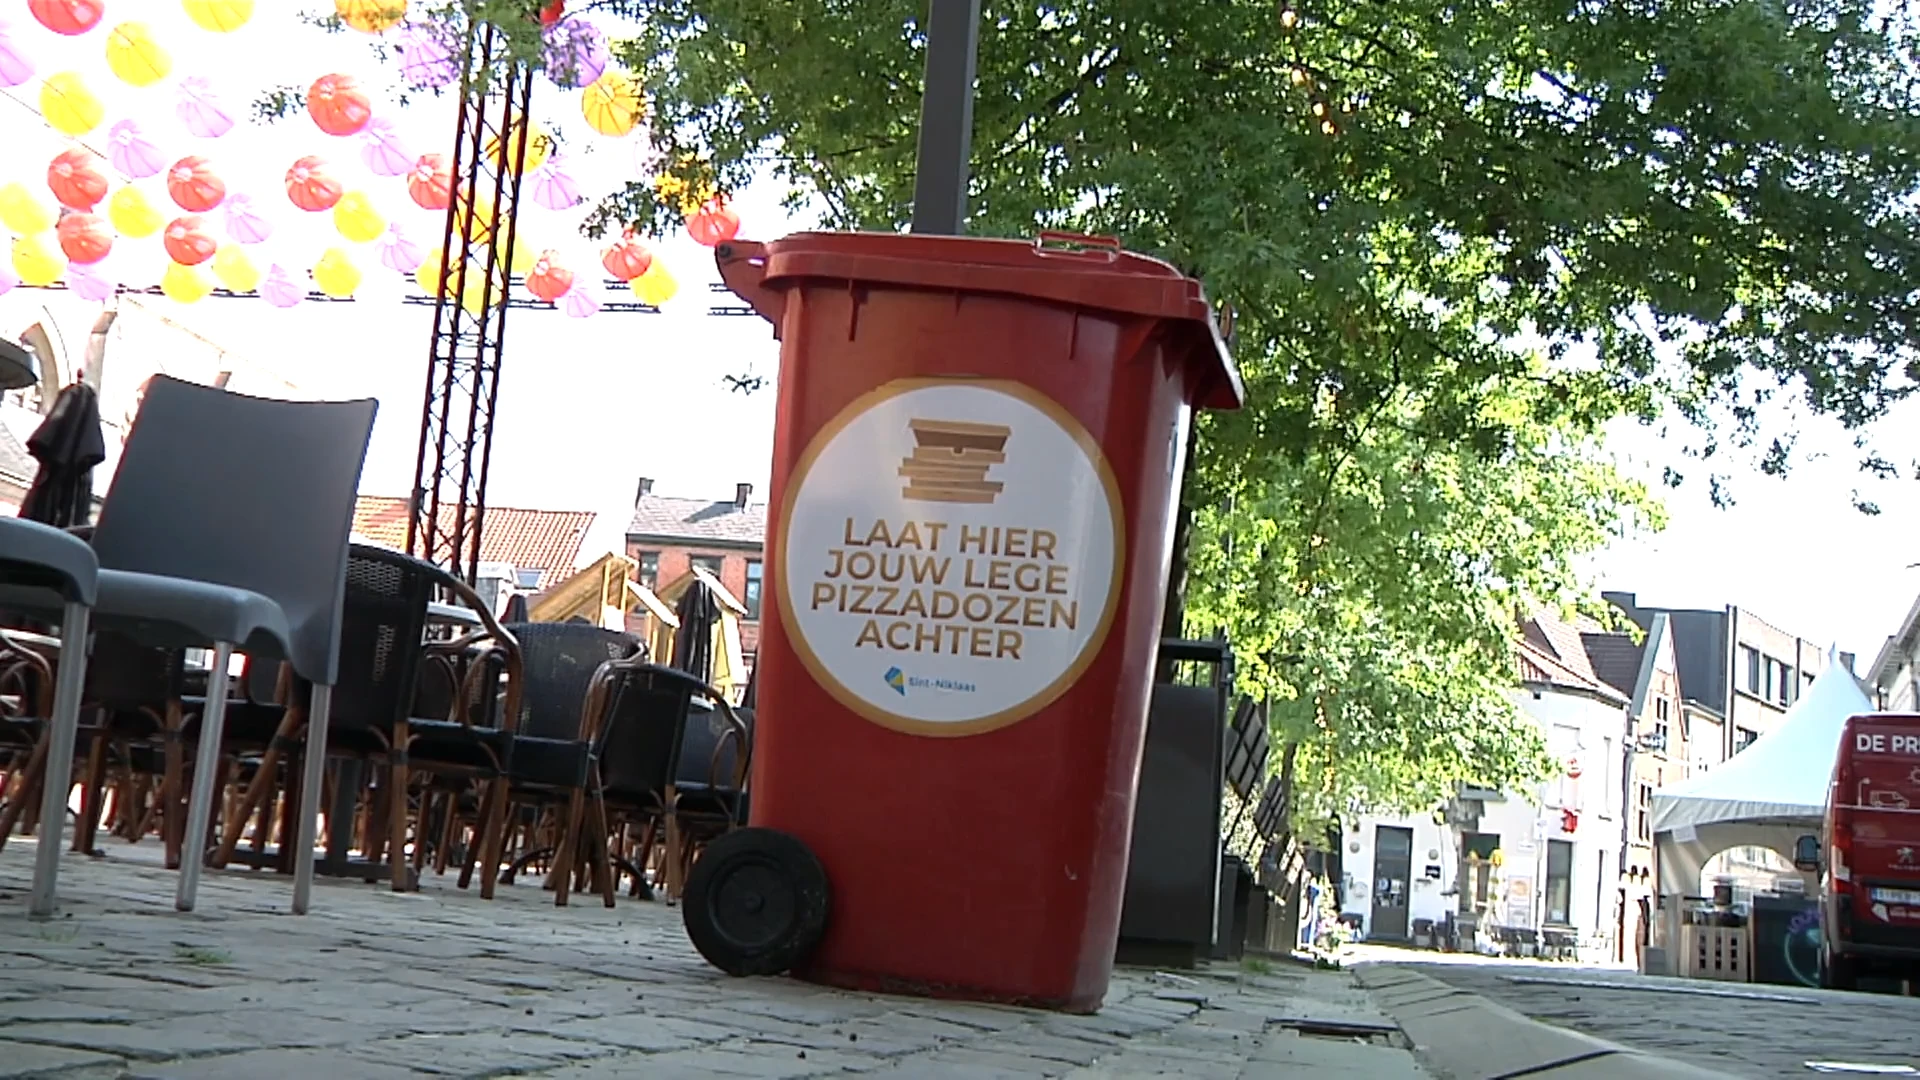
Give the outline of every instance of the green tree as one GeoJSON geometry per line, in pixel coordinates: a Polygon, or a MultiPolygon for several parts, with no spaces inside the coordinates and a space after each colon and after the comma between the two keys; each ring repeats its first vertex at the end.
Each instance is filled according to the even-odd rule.
{"type": "MultiPolygon", "coordinates": [[[[1779,455],[1785,434],[1760,427],[1758,405],[1784,390],[1857,429],[1912,392],[1919,371],[1915,193],[1920,147],[1913,23],[1863,0],[1527,0],[1473,4],[1420,0],[987,0],[976,111],[972,230],[1021,237],[1045,227],[1111,234],[1199,276],[1238,312],[1236,352],[1248,380],[1249,409],[1204,419],[1187,489],[1195,624],[1224,624],[1296,750],[1302,814],[1338,812],[1348,800],[1415,806],[1467,778],[1494,785],[1538,776],[1545,762],[1504,701],[1514,605],[1578,597],[1573,559],[1651,512],[1645,494],[1610,471],[1594,446],[1602,424],[1621,415],[1732,419],[1706,433],[1779,455]]],[[[735,188],[770,170],[825,205],[833,226],[894,229],[908,217],[924,46],[920,0],[651,0],[626,5],[646,27],[621,53],[647,84],[662,159],[735,188]]],[[[673,227],[678,212],[640,184],[603,205],[594,226],[673,227]]]]}

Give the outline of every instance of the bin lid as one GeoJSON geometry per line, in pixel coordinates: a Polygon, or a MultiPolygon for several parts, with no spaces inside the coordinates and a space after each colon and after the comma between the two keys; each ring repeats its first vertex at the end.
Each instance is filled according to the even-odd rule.
{"type": "Polygon", "coordinates": [[[1193,401],[1198,408],[1237,409],[1244,403],[1244,388],[1200,283],[1165,261],[1121,250],[1117,240],[1050,233],[1031,241],[867,232],[800,232],[766,244],[765,284],[776,289],[779,279],[818,278],[1029,297],[1084,308],[1151,317],[1185,324],[1194,339],[1186,360],[1198,374],[1193,401]]]}

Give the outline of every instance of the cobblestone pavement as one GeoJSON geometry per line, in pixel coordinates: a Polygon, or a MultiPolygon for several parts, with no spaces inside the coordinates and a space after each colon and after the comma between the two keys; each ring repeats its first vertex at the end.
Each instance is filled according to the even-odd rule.
{"type": "Polygon", "coordinates": [[[853,1074],[909,1077],[1266,1077],[1297,1072],[1385,1080],[1424,1076],[1393,1035],[1328,1037],[1338,1023],[1387,1025],[1349,975],[1281,966],[1257,971],[1234,967],[1176,976],[1148,971],[1121,972],[1101,1014],[1089,1017],[841,993],[786,980],[730,980],[708,967],[687,944],[675,908],[626,898],[611,912],[587,896],[558,911],[536,886],[503,887],[490,905],[429,875],[424,891],[403,895],[360,883],[320,882],[309,917],[286,915],[291,879],[256,872],[207,873],[195,915],[172,911],[174,875],[150,863],[149,847],[110,846],[106,860],[65,856],[61,916],[37,921],[24,915],[34,842],[16,837],[0,855],[0,1076],[375,1079],[410,1075],[591,1077],[788,1077],[853,1074]]]}
{"type": "Polygon", "coordinates": [[[1632,972],[1528,961],[1457,959],[1422,961],[1431,954],[1400,950],[1372,950],[1366,959],[1389,959],[1541,1021],[1573,1029],[1620,1044],[1742,1077],[1813,1076],[1807,1061],[1902,1064],[1920,1069],[1920,999],[1751,984],[1738,985],[1642,976],[1632,972]]]}

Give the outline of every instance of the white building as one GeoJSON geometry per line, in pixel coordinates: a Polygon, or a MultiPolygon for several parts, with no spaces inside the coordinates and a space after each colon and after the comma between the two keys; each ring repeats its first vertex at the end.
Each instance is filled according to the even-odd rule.
{"type": "Polygon", "coordinates": [[[1873,684],[1876,707],[1889,712],[1920,713],[1920,598],[1916,600],[1897,632],[1888,638],[1868,675],[1868,681],[1873,684]]]}
{"type": "Polygon", "coordinates": [[[1553,756],[1567,764],[1566,773],[1528,798],[1524,794],[1471,791],[1429,815],[1403,817],[1363,816],[1345,826],[1343,912],[1358,919],[1369,941],[1410,941],[1427,923],[1439,928],[1451,913],[1458,924],[1561,931],[1576,936],[1583,956],[1613,957],[1620,924],[1620,864],[1628,695],[1597,677],[1575,628],[1542,618],[1530,620],[1515,655],[1521,687],[1513,692],[1520,709],[1538,725],[1553,756]]]}

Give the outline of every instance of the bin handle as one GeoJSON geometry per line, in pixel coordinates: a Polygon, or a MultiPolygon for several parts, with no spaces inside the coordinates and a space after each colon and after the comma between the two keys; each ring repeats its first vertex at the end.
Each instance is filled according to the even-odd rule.
{"type": "Polygon", "coordinates": [[[1082,234],[1053,230],[1040,231],[1034,241],[1035,254],[1044,258],[1069,258],[1112,263],[1117,261],[1123,249],[1117,237],[1082,234]]]}
{"type": "Polygon", "coordinates": [[[715,249],[715,261],[723,282],[727,288],[749,304],[759,314],[774,324],[777,337],[784,310],[784,293],[764,286],[767,269],[767,252],[765,243],[735,240],[717,245],[715,249]]]}

